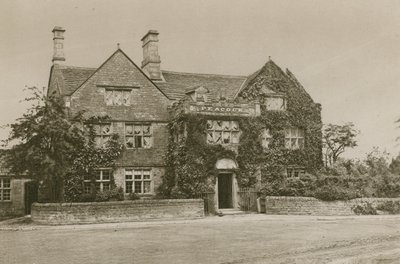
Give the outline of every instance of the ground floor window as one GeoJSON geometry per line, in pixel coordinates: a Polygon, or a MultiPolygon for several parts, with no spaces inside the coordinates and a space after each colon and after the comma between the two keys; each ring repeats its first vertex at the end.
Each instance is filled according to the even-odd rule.
{"type": "Polygon", "coordinates": [[[291,167],[286,169],[286,173],[288,178],[297,178],[305,174],[305,169],[300,167],[291,167]]]}
{"type": "Polygon", "coordinates": [[[125,172],[125,191],[126,193],[130,193],[145,194],[152,193],[152,184],[151,169],[126,169],[125,172]]]}
{"type": "Polygon", "coordinates": [[[11,179],[9,178],[0,178],[0,201],[11,201],[11,179]]]}
{"type": "MultiPolygon", "coordinates": [[[[112,171],[109,169],[100,169],[95,171],[95,183],[96,191],[99,192],[109,190],[111,189],[111,183],[110,185],[111,175],[112,171]]],[[[84,192],[86,193],[90,193],[91,191],[91,186],[92,182],[90,178],[85,176],[84,181],[84,192]]]]}

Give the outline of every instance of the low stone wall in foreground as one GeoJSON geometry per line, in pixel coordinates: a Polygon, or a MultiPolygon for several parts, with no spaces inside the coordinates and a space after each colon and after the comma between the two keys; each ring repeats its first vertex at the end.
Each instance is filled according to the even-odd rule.
{"type": "Polygon", "coordinates": [[[332,216],[342,216],[355,215],[353,208],[358,205],[362,205],[368,203],[375,207],[388,201],[400,201],[400,198],[359,198],[346,201],[323,201],[310,197],[282,197],[266,196],[265,201],[261,201],[261,205],[264,209],[266,214],[275,215],[309,215],[332,216]]]}
{"type": "Polygon", "coordinates": [[[184,219],[199,218],[204,216],[204,203],[202,199],[182,199],[154,200],[150,199],[148,200],[120,201],[110,202],[76,203],[33,203],[32,208],[31,217],[34,222],[41,224],[57,225],[62,224],[104,223],[107,222],[125,222],[140,221],[160,219],[184,219]]]}

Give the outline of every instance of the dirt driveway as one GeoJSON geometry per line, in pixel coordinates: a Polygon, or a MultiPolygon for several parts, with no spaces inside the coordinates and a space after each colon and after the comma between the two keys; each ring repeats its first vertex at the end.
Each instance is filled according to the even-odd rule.
{"type": "Polygon", "coordinates": [[[0,263],[36,264],[49,263],[139,263],[205,263],[209,264],[216,263],[400,263],[400,217],[302,217],[284,216],[247,215],[239,216],[212,217],[199,220],[167,222],[136,223],[44,227],[31,225],[4,227],[0,234],[0,263]]]}

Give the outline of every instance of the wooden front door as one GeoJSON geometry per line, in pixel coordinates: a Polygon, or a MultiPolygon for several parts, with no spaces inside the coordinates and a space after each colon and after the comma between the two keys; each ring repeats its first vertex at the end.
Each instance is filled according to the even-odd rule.
{"type": "Polygon", "coordinates": [[[25,214],[27,215],[31,214],[31,204],[38,201],[38,183],[34,181],[30,181],[25,183],[25,214]]]}
{"type": "Polygon", "coordinates": [[[231,208],[233,207],[232,198],[232,174],[219,174],[218,179],[218,201],[219,209],[227,208],[231,208]]]}

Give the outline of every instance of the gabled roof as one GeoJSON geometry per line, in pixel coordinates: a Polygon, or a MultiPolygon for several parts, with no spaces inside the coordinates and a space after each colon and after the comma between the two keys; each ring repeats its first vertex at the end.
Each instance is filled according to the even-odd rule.
{"type": "Polygon", "coordinates": [[[185,73],[169,71],[162,71],[165,81],[155,84],[169,96],[168,97],[174,100],[179,100],[184,96],[186,92],[196,88],[202,86],[209,91],[208,98],[214,101],[219,99],[219,96],[223,96],[228,99],[233,99],[236,93],[246,79],[246,76],[217,75],[212,74],[185,73]]]}
{"type": "Polygon", "coordinates": [[[97,70],[94,68],[89,68],[70,66],[59,66],[54,70],[58,70],[60,75],[63,80],[63,84],[62,84],[58,87],[61,89],[61,93],[66,95],[70,95],[82,84],[97,70]]]}
{"type": "MultiPolygon", "coordinates": [[[[219,75],[214,74],[185,73],[181,72],[167,71],[163,70],[162,73],[165,81],[161,82],[153,82],[158,89],[171,100],[181,100],[189,91],[193,91],[197,88],[202,86],[209,91],[208,96],[209,100],[216,101],[222,96],[229,100],[235,99],[247,86],[252,84],[257,78],[261,74],[272,80],[280,80],[291,86],[295,86],[303,90],[303,87],[289,70],[284,71],[270,59],[263,67],[248,76],[219,75]]],[[[102,67],[97,68],[90,68],[70,66],[56,66],[53,70],[52,74],[61,76],[62,82],[59,86],[61,94],[70,95],[75,91],[93,75],[96,71],[102,67]]],[[[140,70],[141,70],[122,50],[118,49],[106,62],[117,52],[121,52],[140,70]]],[[[279,93],[284,91],[279,91],[279,87],[272,90],[279,93]]]]}

